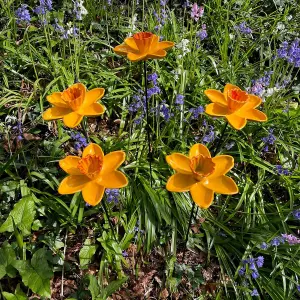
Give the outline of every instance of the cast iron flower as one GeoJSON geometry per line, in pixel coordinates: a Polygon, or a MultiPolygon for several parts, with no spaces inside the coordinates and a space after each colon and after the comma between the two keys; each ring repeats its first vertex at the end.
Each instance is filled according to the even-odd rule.
{"type": "Polygon", "coordinates": [[[95,206],[101,201],[106,188],[113,189],[125,187],[128,183],[126,176],[121,172],[116,169],[125,161],[125,153],[122,151],[114,151],[104,156],[104,153],[99,145],[91,143],[84,149],[82,158],[75,156],[69,156],[59,161],[59,164],[62,169],[70,175],[63,179],[57,191],[61,194],[72,194],[81,191],[84,200],[89,204],[95,206]]]}
{"type": "Polygon", "coordinates": [[[159,42],[159,36],[156,35],[150,32],[140,32],[135,34],[131,37],[125,38],[125,44],[118,45],[113,49],[115,53],[121,55],[126,56],[130,61],[135,62],[142,60],[155,59],[160,59],[166,57],[166,51],[174,46],[174,42],[166,41],[159,42]]]}
{"type": "Polygon", "coordinates": [[[87,91],[85,86],[80,83],[76,83],[71,86],[63,92],[56,92],[52,94],[47,97],[47,101],[51,103],[53,106],[45,111],[43,115],[43,119],[47,121],[52,120],[59,119],[63,119],[64,124],[69,128],[73,128],[77,126],[82,120],[84,116],[95,116],[100,115],[104,113],[105,109],[101,104],[96,102],[103,97],[105,90],[102,88],[97,88],[87,91]]]}
{"type": "Polygon", "coordinates": [[[166,157],[167,162],[177,173],[171,176],[168,180],[166,187],[168,191],[175,192],[185,192],[189,191],[196,204],[201,208],[208,208],[212,203],[214,197],[214,193],[217,193],[229,195],[238,193],[238,188],[234,180],[224,175],[234,166],[234,161],[233,157],[226,155],[220,155],[212,158],[208,149],[203,144],[196,144],[189,150],[189,157],[179,153],[174,153],[166,157]]]}
{"type": "Polygon", "coordinates": [[[206,106],[206,113],[213,116],[220,117],[226,117],[226,118],[232,127],[238,130],[242,129],[246,124],[248,120],[260,122],[264,122],[267,121],[267,116],[262,112],[254,108],[256,108],[261,104],[262,100],[257,96],[253,95],[241,90],[240,88],[234,85],[230,84],[226,84],[225,88],[223,93],[217,90],[211,89],[206,90],[205,94],[213,103],[206,106]]]}

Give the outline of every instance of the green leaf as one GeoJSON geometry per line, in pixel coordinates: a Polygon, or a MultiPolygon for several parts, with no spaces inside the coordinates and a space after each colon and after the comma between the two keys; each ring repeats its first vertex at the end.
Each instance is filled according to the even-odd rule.
{"type": "Polygon", "coordinates": [[[12,261],[13,263],[16,259],[16,256],[14,250],[10,244],[6,241],[5,241],[2,246],[0,250],[0,279],[4,277],[6,274],[10,277],[12,278],[15,277],[16,273],[16,271],[14,267],[12,265],[12,261]]]}
{"type": "Polygon", "coordinates": [[[104,290],[104,298],[102,299],[107,299],[107,297],[111,296],[113,293],[120,289],[121,286],[127,281],[128,277],[124,277],[118,280],[114,281],[112,281],[104,290]]]}
{"type": "Polygon", "coordinates": [[[91,261],[92,258],[96,251],[97,247],[96,245],[91,245],[91,240],[88,238],[87,238],[84,243],[84,245],[80,251],[79,254],[80,264],[81,268],[87,268],[87,266],[91,261]]]}
{"type": "Polygon", "coordinates": [[[12,219],[12,217],[14,221],[18,228],[22,231],[23,235],[29,235],[31,232],[31,226],[35,217],[36,209],[32,194],[28,196],[24,197],[17,203],[15,205],[13,209],[10,213],[7,219],[2,225],[0,228],[0,233],[7,232],[12,232],[14,231],[12,219]]]}
{"type": "Polygon", "coordinates": [[[4,299],[11,300],[27,300],[28,298],[24,292],[20,289],[19,285],[18,284],[15,292],[15,294],[10,293],[6,292],[3,292],[2,295],[6,298],[4,299]]]}
{"type": "Polygon", "coordinates": [[[23,283],[27,286],[34,292],[41,296],[51,298],[50,285],[50,280],[53,276],[53,272],[49,265],[47,260],[50,260],[50,256],[48,252],[44,247],[34,253],[30,263],[27,261],[14,261],[13,265],[19,272],[22,278],[23,283]]]}
{"type": "Polygon", "coordinates": [[[96,277],[90,274],[89,276],[88,274],[89,284],[88,289],[91,293],[92,297],[92,300],[98,299],[97,298],[100,293],[100,290],[96,277]]]}

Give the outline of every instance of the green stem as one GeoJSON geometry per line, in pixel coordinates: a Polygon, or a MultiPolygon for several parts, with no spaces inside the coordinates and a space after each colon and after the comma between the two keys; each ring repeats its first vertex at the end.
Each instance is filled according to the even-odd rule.
{"type": "Polygon", "coordinates": [[[107,207],[104,199],[102,202],[102,203],[104,211],[108,220],[109,225],[112,231],[115,241],[118,242],[116,237],[114,229],[111,222],[107,207]]]}

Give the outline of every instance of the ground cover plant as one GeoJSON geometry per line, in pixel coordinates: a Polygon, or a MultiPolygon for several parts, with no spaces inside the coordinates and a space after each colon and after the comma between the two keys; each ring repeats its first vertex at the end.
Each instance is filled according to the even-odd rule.
{"type": "Polygon", "coordinates": [[[198,2],[163,0],[157,1],[127,0],[26,1],[0,0],[0,200],[0,292],[3,299],[300,299],[300,216],[299,127],[300,7],[296,0],[215,0],[198,2]]]}

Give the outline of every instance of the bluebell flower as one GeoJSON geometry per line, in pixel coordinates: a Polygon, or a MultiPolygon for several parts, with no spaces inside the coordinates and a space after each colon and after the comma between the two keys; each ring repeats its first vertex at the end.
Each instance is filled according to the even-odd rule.
{"type": "Polygon", "coordinates": [[[253,270],[253,272],[251,274],[252,278],[255,279],[259,278],[259,274],[257,270],[253,270]]]}
{"type": "Polygon", "coordinates": [[[148,89],[147,92],[147,94],[148,98],[153,97],[151,96],[159,94],[161,93],[161,89],[157,86],[153,86],[153,87],[148,89]]]}
{"type": "Polygon", "coordinates": [[[74,145],[75,150],[77,150],[77,151],[87,146],[88,144],[86,138],[79,133],[76,133],[72,132],[71,135],[72,140],[75,142],[74,145]]]}
{"type": "Polygon", "coordinates": [[[300,285],[297,285],[297,289],[300,293],[300,285]]]}
{"type": "Polygon", "coordinates": [[[238,25],[237,25],[233,27],[241,33],[246,35],[250,35],[252,32],[251,28],[249,26],[248,28],[246,22],[243,22],[241,23],[238,25]]]}
{"type": "Polygon", "coordinates": [[[214,127],[210,125],[208,126],[208,130],[209,128],[208,132],[206,132],[202,140],[205,143],[209,143],[213,142],[215,138],[215,134],[214,127]]]}
{"type": "Polygon", "coordinates": [[[243,268],[240,268],[238,272],[240,276],[244,276],[246,271],[245,267],[241,267],[243,268]]]}
{"type": "Polygon", "coordinates": [[[262,250],[266,250],[268,248],[268,244],[264,242],[260,245],[260,247],[262,250]]]}
{"type": "Polygon", "coordinates": [[[26,8],[29,7],[25,4],[22,4],[15,12],[15,14],[17,18],[16,22],[19,24],[23,22],[27,24],[29,24],[31,20],[31,18],[29,10],[26,8]]]}
{"type": "Polygon", "coordinates": [[[147,79],[153,83],[153,85],[157,85],[157,82],[158,76],[156,72],[153,73],[148,75],[147,79]]]}
{"type": "Polygon", "coordinates": [[[280,175],[284,175],[286,176],[291,175],[291,172],[288,170],[282,167],[284,166],[281,165],[275,165],[275,167],[277,171],[278,174],[280,175]]]}
{"type": "Polygon", "coordinates": [[[128,254],[126,250],[123,250],[122,253],[123,258],[124,257],[128,257],[128,254]]]}
{"type": "Polygon", "coordinates": [[[51,26],[53,26],[54,30],[60,33],[64,33],[65,30],[63,26],[62,26],[58,23],[58,19],[56,17],[54,20],[55,23],[51,26]]]}
{"type": "Polygon", "coordinates": [[[119,201],[120,194],[119,189],[106,189],[105,192],[107,198],[107,202],[109,203],[113,201],[116,205],[119,201]]]}
{"type": "Polygon", "coordinates": [[[259,294],[257,290],[258,289],[254,289],[251,293],[251,296],[259,296],[259,294]]]}
{"type": "Polygon", "coordinates": [[[170,112],[170,109],[166,106],[166,102],[164,99],[160,105],[160,113],[162,114],[165,121],[169,121],[169,120],[174,114],[170,112]]]}
{"type": "Polygon", "coordinates": [[[180,94],[179,93],[176,97],[175,102],[175,104],[179,105],[183,105],[184,103],[184,96],[180,94]]]}
{"type": "Polygon", "coordinates": [[[190,112],[192,113],[191,118],[193,120],[198,119],[199,115],[204,113],[205,111],[204,107],[200,105],[199,107],[189,109],[189,113],[190,112]]]}
{"type": "Polygon", "coordinates": [[[206,24],[203,24],[202,26],[202,30],[198,31],[196,34],[197,37],[200,38],[201,41],[208,37],[207,31],[206,28],[206,24]]]}
{"type": "Polygon", "coordinates": [[[281,44],[279,49],[277,51],[277,56],[278,58],[282,58],[286,60],[290,63],[294,65],[294,67],[300,67],[300,54],[299,39],[295,39],[290,45],[287,41],[285,41],[281,44]]]}
{"type": "Polygon", "coordinates": [[[22,123],[19,121],[17,121],[17,125],[13,127],[14,131],[15,129],[17,133],[17,140],[19,141],[23,140],[23,132],[22,123]]]}
{"type": "Polygon", "coordinates": [[[300,209],[296,209],[298,210],[294,210],[292,213],[293,217],[297,220],[300,220],[300,209]]]}
{"type": "Polygon", "coordinates": [[[275,145],[274,144],[276,140],[276,138],[273,133],[274,131],[274,129],[270,128],[269,131],[269,135],[265,137],[262,138],[262,140],[265,144],[263,150],[265,152],[269,151],[269,146],[275,145]]]}
{"type": "Polygon", "coordinates": [[[282,238],[280,237],[275,237],[275,238],[271,240],[270,244],[273,246],[278,246],[282,243],[284,242],[282,238]]]}
{"type": "Polygon", "coordinates": [[[258,268],[261,268],[263,266],[264,262],[264,257],[262,256],[258,256],[256,259],[256,264],[258,268]]]}
{"type": "Polygon", "coordinates": [[[40,5],[35,8],[34,11],[36,14],[41,15],[45,15],[47,11],[51,11],[52,9],[52,0],[40,0],[40,5]]]}

